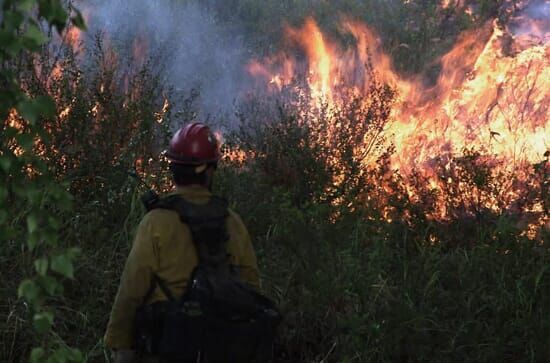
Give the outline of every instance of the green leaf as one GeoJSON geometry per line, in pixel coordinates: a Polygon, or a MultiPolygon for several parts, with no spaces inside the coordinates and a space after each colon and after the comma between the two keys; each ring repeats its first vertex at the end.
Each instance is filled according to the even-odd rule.
{"type": "Polygon", "coordinates": [[[80,11],[76,9],[73,9],[73,10],[75,14],[71,19],[72,24],[80,29],[84,31],[88,30],[87,29],[85,22],[85,20],[80,11]]]}
{"type": "Polygon", "coordinates": [[[53,216],[49,216],[48,219],[48,226],[51,228],[56,230],[60,228],[60,223],[58,219],[53,216]]]}
{"type": "Polygon", "coordinates": [[[46,117],[47,118],[54,117],[56,113],[56,106],[54,102],[51,97],[42,95],[44,96],[39,96],[34,99],[35,104],[38,110],[41,112],[42,116],[46,117]]]}
{"type": "MultiPolygon", "coordinates": [[[[4,129],[4,135],[3,135],[6,139],[10,139],[15,137],[19,132],[19,130],[18,129],[14,127],[9,126],[4,129]]],[[[2,93],[0,93],[0,100],[3,96],[2,93]]]]}
{"type": "Polygon", "coordinates": [[[31,363],[38,363],[42,361],[42,360],[45,356],[45,352],[43,348],[37,347],[39,348],[34,348],[31,353],[30,358],[31,363]]]}
{"type": "Polygon", "coordinates": [[[84,357],[81,351],[77,349],[69,349],[70,355],[70,360],[76,362],[82,362],[84,359],[84,357]]]}
{"type": "Polygon", "coordinates": [[[33,318],[33,325],[35,329],[39,334],[43,334],[50,330],[53,323],[53,314],[50,312],[41,312],[36,314],[35,314],[33,318]]]}
{"type": "Polygon", "coordinates": [[[39,275],[44,276],[46,275],[48,268],[49,263],[47,257],[43,257],[34,261],[36,262],[34,262],[35,269],[39,275]]]}
{"type": "Polygon", "coordinates": [[[56,349],[54,353],[49,357],[47,362],[45,363],[66,363],[69,361],[69,357],[70,353],[68,349],[64,347],[59,347],[61,348],[56,349]]]}
{"type": "Polygon", "coordinates": [[[60,1],[50,0],[39,0],[39,15],[47,20],[49,24],[50,24],[56,27],[58,32],[61,33],[66,25],[68,14],[63,6],[60,1]]]}
{"type": "Polygon", "coordinates": [[[12,163],[12,158],[8,157],[10,156],[6,156],[2,155],[4,156],[0,156],[0,168],[7,174],[9,173],[12,163]]]}
{"type": "MultiPolygon", "coordinates": [[[[8,212],[5,210],[0,210],[0,225],[2,225],[7,220],[8,216],[8,212]]],[[[1,192],[1,188],[0,190],[1,192]]]]}
{"type": "Polygon", "coordinates": [[[38,280],[38,281],[40,285],[47,293],[47,294],[52,296],[58,294],[62,293],[63,289],[63,287],[55,277],[46,275],[47,276],[40,276],[38,280]]]}
{"type": "Polygon", "coordinates": [[[66,252],[66,255],[72,260],[73,260],[81,254],[81,249],[77,247],[71,247],[73,248],[69,248],[66,252]]]}
{"type": "Polygon", "coordinates": [[[40,114],[39,110],[37,110],[32,100],[27,99],[23,101],[22,101],[17,105],[16,109],[21,116],[32,124],[36,123],[37,120],[40,114]]]}
{"type": "Polygon", "coordinates": [[[22,11],[25,12],[30,12],[32,9],[36,4],[36,0],[18,0],[17,4],[17,8],[22,11]]]}
{"type": "Polygon", "coordinates": [[[37,234],[32,234],[28,236],[27,240],[27,244],[28,248],[32,251],[37,245],[39,241],[39,238],[37,234]]]}
{"type": "Polygon", "coordinates": [[[39,189],[39,185],[33,185],[31,184],[25,188],[26,196],[26,197],[29,202],[29,203],[37,205],[41,202],[43,194],[43,190],[39,189]]]}
{"type": "Polygon", "coordinates": [[[56,111],[55,104],[51,98],[47,96],[39,96],[34,99],[26,99],[20,102],[19,103],[16,108],[18,112],[24,119],[28,120],[31,124],[35,124],[39,117],[42,116],[46,118],[54,117],[56,111]]]}
{"type": "Polygon", "coordinates": [[[6,29],[11,32],[16,32],[19,28],[23,22],[25,18],[23,14],[19,11],[13,11],[9,10],[4,12],[3,19],[3,28],[6,29]]]}
{"type": "Polygon", "coordinates": [[[40,293],[40,289],[39,288],[33,280],[27,279],[26,279],[19,285],[18,292],[18,296],[19,298],[23,298],[27,301],[33,303],[35,302],[38,297],[40,293]]]}
{"type": "Polygon", "coordinates": [[[29,133],[23,133],[18,135],[17,134],[16,138],[20,146],[28,152],[31,152],[33,148],[34,144],[34,135],[33,135],[29,133]]]}
{"type": "Polygon", "coordinates": [[[58,242],[58,235],[55,231],[51,230],[44,230],[43,232],[42,230],[41,237],[42,239],[47,245],[52,246],[56,246],[58,242]]]}
{"type": "Polygon", "coordinates": [[[47,37],[43,33],[36,23],[30,22],[25,33],[22,38],[26,47],[31,50],[35,51],[39,50],[41,45],[45,44],[47,41],[47,37]]]}
{"type": "Polygon", "coordinates": [[[56,349],[54,353],[48,359],[47,363],[58,363],[77,362],[79,363],[84,361],[83,355],[78,349],[74,349],[67,347],[61,347],[56,349]]]}
{"type": "Polygon", "coordinates": [[[4,30],[0,30],[0,43],[2,46],[2,50],[11,56],[16,56],[24,47],[20,39],[16,37],[13,33],[4,30]]]}
{"type": "Polygon", "coordinates": [[[29,215],[28,215],[26,220],[27,222],[27,229],[29,234],[31,234],[35,232],[37,230],[38,226],[38,219],[36,215],[32,214],[31,214],[29,215]]]}
{"type": "Polygon", "coordinates": [[[51,264],[52,270],[70,279],[74,278],[74,270],[72,262],[70,258],[66,255],[60,255],[53,258],[51,264]]]}

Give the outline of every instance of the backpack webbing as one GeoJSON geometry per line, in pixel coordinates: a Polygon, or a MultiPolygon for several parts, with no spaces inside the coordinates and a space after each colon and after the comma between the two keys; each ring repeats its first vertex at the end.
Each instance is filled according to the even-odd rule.
{"type": "MultiPolygon", "coordinates": [[[[182,197],[178,195],[171,195],[164,198],[158,199],[148,207],[148,210],[157,209],[168,209],[177,212],[182,223],[186,224],[190,229],[193,243],[196,249],[199,260],[199,267],[211,273],[221,277],[236,274],[231,262],[226,250],[226,243],[229,238],[225,227],[226,220],[229,215],[228,208],[228,202],[224,198],[216,196],[212,196],[207,204],[196,204],[188,202],[182,197]]],[[[143,300],[148,302],[157,284],[169,300],[175,300],[173,295],[162,280],[155,274],[151,286],[143,300]]],[[[193,281],[193,277],[189,280],[193,281]]]]}

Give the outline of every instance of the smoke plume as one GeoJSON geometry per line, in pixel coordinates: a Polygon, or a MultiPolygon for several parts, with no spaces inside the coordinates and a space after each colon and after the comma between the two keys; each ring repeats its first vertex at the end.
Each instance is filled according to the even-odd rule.
{"type": "Polygon", "coordinates": [[[202,7],[195,2],[190,2],[186,5],[175,1],[135,0],[92,0],[75,3],[86,15],[89,30],[86,41],[91,41],[92,37],[99,32],[105,36],[118,52],[136,58],[143,53],[146,61],[160,74],[165,85],[175,90],[176,94],[189,95],[193,89],[200,92],[197,104],[200,117],[217,116],[221,113],[231,114],[234,101],[246,82],[243,66],[246,62],[246,51],[241,37],[230,33],[210,14],[202,7]]]}

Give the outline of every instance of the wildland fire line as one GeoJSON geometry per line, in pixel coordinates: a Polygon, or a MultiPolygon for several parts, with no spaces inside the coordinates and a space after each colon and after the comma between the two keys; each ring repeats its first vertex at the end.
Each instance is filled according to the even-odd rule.
{"type": "MultiPolygon", "coordinates": [[[[378,85],[387,85],[394,96],[391,110],[380,130],[387,145],[392,145],[391,169],[403,175],[405,181],[414,173],[421,173],[434,189],[445,190],[446,185],[453,183],[452,176],[440,172],[453,167],[452,159],[468,150],[475,150],[483,155],[479,159],[494,171],[511,172],[516,176],[496,198],[485,199],[485,207],[496,211],[513,210],[530,185],[534,168],[542,168],[544,175],[549,175],[550,124],[550,29],[548,17],[540,19],[533,18],[518,11],[518,15],[511,16],[508,25],[491,20],[482,27],[459,35],[453,48],[437,60],[440,70],[435,80],[427,81],[423,75],[403,75],[396,71],[390,55],[384,51],[382,41],[371,27],[343,15],[338,30],[351,41],[346,45],[321,30],[314,18],[310,17],[300,26],[285,25],[281,49],[270,57],[250,59],[243,67],[255,85],[249,91],[268,95],[291,94],[296,98],[284,99],[290,104],[299,103],[300,112],[308,113],[307,121],[316,127],[325,127],[317,124],[352,100],[369,106],[369,92],[378,85]],[[299,99],[304,96],[308,101],[306,109],[299,99]]],[[[523,228],[534,237],[540,228],[550,228],[545,199],[523,208],[523,212],[537,215],[523,228]]],[[[137,34],[132,44],[131,63],[137,69],[147,62],[149,41],[145,34],[137,34]]],[[[77,28],[70,28],[61,41],[81,58],[85,53],[83,35],[77,28]]],[[[107,66],[119,63],[117,51],[109,40],[110,34],[103,34],[107,57],[103,60],[107,66]]],[[[366,169],[375,161],[369,157],[370,140],[364,140],[364,145],[353,152],[366,169]]],[[[50,80],[63,75],[63,63],[57,62],[47,76],[50,80]]],[[[314,142],[331,144],[330,133],[338,133],[338,124],[332,124],[327,137],[314,142]]],[[[162,121],[170,105],[167,98],[158,113],[158,122],[162,121]]],[[[94,21],[94,8],[84,8],[83,12],[89,23],[94,21]]],[[[57,116],[61,120],[70,114],[72,106],[66,105],[57,116]]],[[[431,217],[443,220],[448,219],[447,211],[441,209],[431,217]]],[[[133,90],[126,79],[121,85],[131,99],[133,90]]],[[[100,111],[97,105],[92,105],[90,113],[94,118],[100,111]]],[[[232,157],[254,157],[233,151],[232,157]]],[[[415,198],[415,190],[409,188],[410,197],[415,198]]],[[[441,7],[449,6],[449,1],[443,1],[441,7]]],[[[35,63],[38,74],[42,65],[35,63]]],[[[400,44],[405,49],[410,45],[400,44]]]]}

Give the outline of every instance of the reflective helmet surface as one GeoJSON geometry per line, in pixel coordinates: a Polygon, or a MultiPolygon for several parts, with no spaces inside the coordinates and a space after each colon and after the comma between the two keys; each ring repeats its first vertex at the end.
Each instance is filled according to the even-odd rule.
{"type": "Polygon", "coordinates": [[[191,123],[181,128],[175,133],[170,142],[168,150],[164,153],[171,162],[179,164],[198,165],[209,163],[217,162],[220,157],[218,142],[216,138],[211,131],[209,127],[201,123],[191,123]]]}

